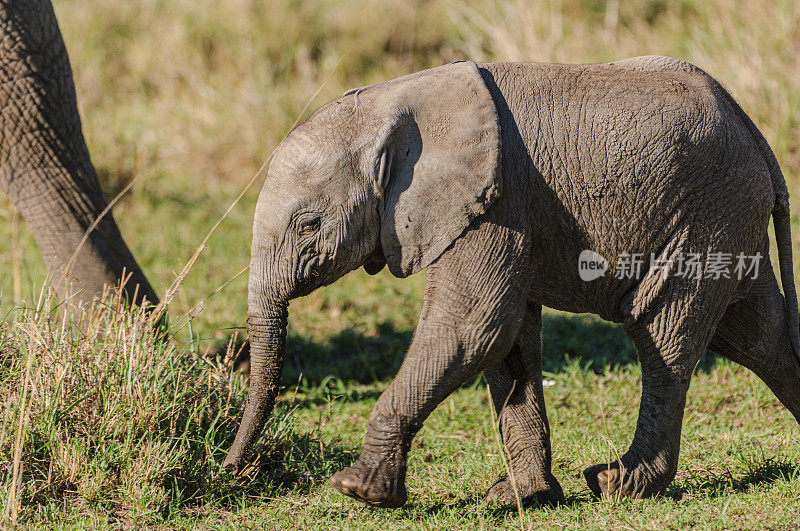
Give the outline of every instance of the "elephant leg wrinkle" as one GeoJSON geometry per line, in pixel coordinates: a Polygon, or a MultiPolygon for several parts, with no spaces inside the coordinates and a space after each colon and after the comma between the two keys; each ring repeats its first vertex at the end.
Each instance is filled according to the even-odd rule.
{"type": "Polygon", "coordinates": [[[514,345],[506,357],[485,370],[484,374],[488,382],[494,406],[499,416],[500,430],[505,450],[510,460],[510,475],[499,479],[487,492],[486,499],[506,506],[515,506],[518,495],[523,505],[548,505],[563,502],[564,498],[563,490],[551,470],[552,461],[549,424],[547,418],[542,384],[541,341],[542,320],[540,304],[529,303],[514,345]]]}
{"type": "Polygon", "coordinates": [[[625,496],[641,498],[663,493],[676,474],[680,447],[680,437],[686,397],[692,373],[702,354],[707,348],[714,330],[736,288],[735,281],[730,280],[713,283],[704,283],[698,291],[685,289],[689,279],[673,278],[665,289],[669,292],[682,294],[674,298],[659,298],[652,302],[646,311],[636,319],[625,324],[625,329],[636,344],[642,369],[642,395],[636,429],[630,449],[621,458],[620,462],[590,466],[584,472],[589,487],[596,495],[625,496]]]}
{"type": "MultiPolygon", "coordinates": [[[[498,229],[493,222],[487,222],[471,230],[429,268],[425,300],[417,330],[406,358],[396,377],[379,399],[371,415],[361,457],[355,465],[333,476],[330,483],[341,492],[373,505],[393,507],[405,502],[406,455],[412,438],[435,407],[454,390],[487,367],[500,362],[508,353],[521,324],[520,312],[524,307],[524,277],[514,274],[526,256],[524,243],[516,231],[498,229]],[[505,256],[509,267],[497,272],[493,257],[505,256]],[[494,269],[497,274],[487,275],[487,269],[494,269]],[[510,281],[513,289],[505,289],[510,281]]],[[[536,364],[531,360],[531,370],[536,373],[536,364]]],[[[541,372],[539,368],[538,385],[541,386],[541,372]]],[[[514,415],[510,415],[507,422],[513,423],[514,415]]],[[[555,481],[554,490],[561,492],[555,481]]]]}

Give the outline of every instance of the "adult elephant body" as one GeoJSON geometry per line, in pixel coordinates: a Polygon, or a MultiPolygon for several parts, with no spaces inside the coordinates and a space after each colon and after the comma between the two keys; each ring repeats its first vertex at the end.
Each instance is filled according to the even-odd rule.
{"type": "MultiPolygon", "coordinates": [[[[541,306],[595,314],[623,325],[638,347],[642,368],[643,394],[634,441],[620,462],[591,466],[584,474],[593,491],[644,497],[663,491],[676,473],[683,410],[691,373],[707,346],[753,369],[800,421],[800,376],[797,307],[793,281],[787,189],[774,156],[759,132],[726,91],[708,75],[686,62],[660,57],[643,57],[603,65],[479,64],[460,62],[351,92],[321,109],[287,136],[275,155],[256,210],[250,276],[251,389],[242,424],[225,464],[238,467],[270,411],[280,382],[288,300],[333,281],[362,264],[372,274],[386,265],[399,278],[429,267],[425,299],[412,345],[396,378],[379,399],[370,418],[363,451],[357,463],[331,478],[337,490],[373,505],[395,508],[405,502],[406,455],[413,437],[435,406],[464,381],[484,370],[501,416],[501,431],[520,494],[526,501],[555,502],[564,496],[550,469],[550,441],[541,383],[541,306]],[[775,223],[785,301],[771,270],[767,231],[771,216],[775,223]],[[612,270],[593,279],[580,276],[579,260],[585,251],[612,270]],[[751,258],[749,274],[718,274],[713,262],[751,258]],[[624,274],[623,264],[644,256],[640,269],[624,274]],[[699,257],[705,265],[687,275],[687,259],[699,257]]],[[[495,483],[487,496],[510,503],[515,496],[508,478],[495,483]]]]}
{"type": "Polygon", "coordinates": [[[110,212],[98,220],[108,205],[105,199],[82,134],[70,64],[52,6],[48,0],[1,0],[0,5],[0,186],[28,223],[39,247],[49,272],[53,273],[53,285],[60,296],[69,299],[72,306],[88,303],[103,292],[105,286],[113,286],[126,278],[125,288],[134,302],[157,302],[158,298],[126,245],[110,212]]]}

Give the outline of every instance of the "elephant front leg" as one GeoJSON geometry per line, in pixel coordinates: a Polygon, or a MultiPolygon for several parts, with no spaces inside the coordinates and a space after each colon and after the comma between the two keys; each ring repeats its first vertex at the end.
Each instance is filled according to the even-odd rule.
{"type": "Polygon", "coordinates": [[[407,454],[412,440],[421,425],[415,424],[402,424],[403,419],[388,417],[377,413],[377,406],[370,416],[362,452],[356,464],[333,475],[330,480],[331,485],[341,493],[372,506],[383,508],[399,508],[407,502],[407,492],[405,487],[407,454]]]}
{"type": "Polygon", "coordinates": [[[551,449],[549,424],[547,418],[542,383],[541,334],[542,324],[540,304],[530,304],[528,308],[515,343],[505,359],[486,369],[484,373],[489,384],[493,402],[499,417],[502,440],[510,462],[510,474],[495,483],[487,493],[486,499],[506,505],[515,505],[518,497],[522,505],[545,504],[555,504],[564,501],[563,490],[551,471],[551,449]]]}
{"type": "Polygon", "coordinates": [[[416,333],[403,364],[396,377],[379,399],[370,417],[362,453],[355,465],[337,473],[331,479],[332,486],[344,494],[371,505],[381,507],[400,507],[408,500],[405,485],[407,454],[413,438],[431,412],[454,390],[489,366],[504,358],[511,347],[518,331],[525,298],[522,257],[528,256],[518,239],[519,233],[486,225],[468,232],[428,269],[425,299],[416,333]]]}

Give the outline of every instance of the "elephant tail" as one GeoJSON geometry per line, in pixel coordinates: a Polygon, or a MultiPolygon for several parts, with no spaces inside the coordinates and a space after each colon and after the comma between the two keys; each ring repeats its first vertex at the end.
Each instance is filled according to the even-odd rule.
{"type": "Polygon", "coordinates": [[[793,272],[792,240],[790,222],[790,212],[788,198],[784,197],[778,197],[773,212],[773,218],[778,254],[781,283],[783,288],[786,313],[788,320],[790,340],[796,356],[800,362],[800,340],[798,308],[793,272]]]}
{"type": "Polygon", "coordinates": [[[771,148],[757,127],[726,89],[717,83],[717,85],[750,133],[757,145],[768,168],[772,181],[772,185],[775,196],[775,203],[772,213],[777,245],[779,266],[782,287],[784,292],[784,301],[789,329],[790,342],[796,358],[800,361],[800,318],[798,314],[798,305],[793,272],[792,238],[791,233],[789,195],[785,179],[778,162],[771,148]]]}

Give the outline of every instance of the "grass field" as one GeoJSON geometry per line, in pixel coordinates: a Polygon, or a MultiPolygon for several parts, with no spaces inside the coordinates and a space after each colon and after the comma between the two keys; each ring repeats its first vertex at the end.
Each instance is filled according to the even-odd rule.
{"type": "MultiPolygon", "coordinates": [[[[155,342],[141,316],[120,311],[112,301],[93,316],[96,327],[86,336],[51,322],[35,303],[45,278],[42,263],[30,235],[4,199],[0,204],[0,401],[0,515],[20,523],[59,526],[159,525],[194,528],[198,523],[223,527],[519,527],[520,515],[483,504],[482,493],[505,472],[492,423],[485,382],[479,379],[462,388],[437,409],[415,441],[410,461],[408,507],[392,512],[367,509],[329,489],[326,478],[356,458],[371,407],[398,367],[416,325],[425,273],[400,281],[384,272],[373,278],[360,271],[291,305],[284,396],[256,452],[260,463],[243,477],[230,477],[218,469],[232,438],[245,385],[240,375],[230,375],[230,360],[242,334],[246,308],[246,274],[204,301],[248,264],[252,216],[260,177],[209,241],[169,308],[175,335],[170,343],[155,342]]],[[[765,134],[780,162],[797,206],[800,201],[800,4],[786,0],[752,0],[735,8],[725,0],[685,0],[415,1],[405,2],[206,0],[53,0],[74,69],[85,136],[109,198],[135,178],[133,189],[113,210],[122,232],[156,289],[163,294],[203,239],[296,119],[346,90],[458,59],[592,62],[653,53],[688,59],[710,72],[731,91],[765,134]]],[[[593,499],[580,470],[627,448],[635,425],[641,377],[632,344],[621,329],[592,317],[547,311],[544,328],[545,376],[556,383],[545,391],[553,435],[554,471],[568,498],[564,507],[524,510],[522,525],[535,527],[716,528],[793,527],[800,525],[800,432],[793,418],[754,375],[709,353],[699,365],[689,393],[678,476],[665,497],[639,502],[593,499]]],[[[794,216],[796,248],[800,249],[798,216],[794,216]]]]}

